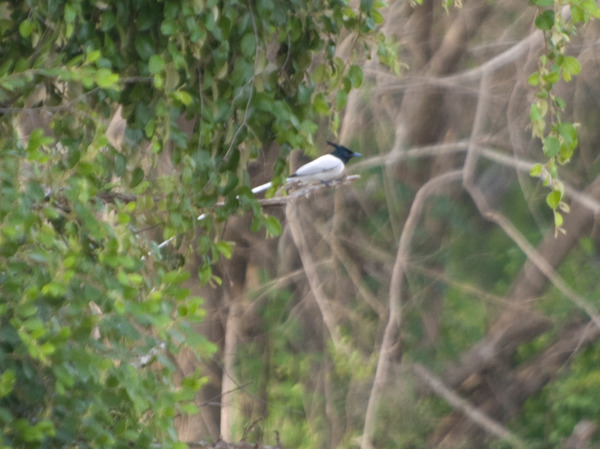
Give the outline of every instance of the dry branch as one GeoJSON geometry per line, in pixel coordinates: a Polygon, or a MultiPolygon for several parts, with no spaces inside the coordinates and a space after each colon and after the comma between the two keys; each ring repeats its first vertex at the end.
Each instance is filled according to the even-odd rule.
{"type": "MultiPolygon", "coordinates": [[[[491,73],[499,70],[513,63],[533,49],[539,48],[543,45],[544,39],[542,31],[536,29],[531,34],[520,41],[510,48],[472,69],[446,76],[433,76],[427,77],[419,76],[408,82],[399,79],[395,76],[385,72],[376,66],[369,66],[365,69],[365,73],[372,77],[376,77],[380,80],[384,78],[389,78],[389,82],[385,84],[380,82],[377,87],[386,91],[395,90],[405,90],[407,91],[426,86],[434,86],[454,88],[461,87],[470,82],[478,81],[487,73],[491,73]]],[[[563,19],[570,20],[571,15],[569,6],[562,9],[563,19]]]]}
{"type": "MultiPolygon", "coordinates": [[[[360,175],[351,175],[325,183],[321,182],[297,186],[291,185],[283,187],[295,187],[287,196],[278,196],[270,198],[259,199],[258,202],[263,206],[282,206],[287,204],[300,198],[307,197],[325,189],[339,187],[349,185],[360,179],[360,175]]],[[[220,202],[217,206],[221,205],[220,202]]]]}
{"type": "Polygon", "coordinates": [[[389,314],[378,356],[378,361],[365,416],[361,445],[361,449],[369,449],[373,447],[372,439],[375,432],[377,412],[381,403],[385,386],[389,375],[391,366],[398,356],[397,349],[400,344],[400,337],[399,333],[402,319],[401,290],[409,259],[410,245],[427,199],[449,183],[460,180],[463,172],[459,170],[444,174],[432,179],[422,186],[417,193],[413,202],[401,236],[392,274],[389,296],[389,314]]]}
{"type": "Polygon", "coordinates": [[[515,447],[522,448],[527,447],[519,438],[507,429],[500,423],[488,416],[482,411],[461,397],[454,391],[446,386],[441,379],[434,375],[427,369],[423,366],[419,364],[414,364],[412,368],[418,379],[423,381],[437,394],[441,397],[456,410],[462,413],[472,421],[489,433],[507,441],[515,447]]]}
{"type": "MultiPolygon", "coordinates": [[[[440,157],[455,154],[465,153],[469,150],[488,160],[524,173],[528,173],[536,162],[516,157],[515,155],[508,154],[480,143],[489,139],[482,137],[474,141],[461,140],[461,141],[420,146],[408,149],[402,149],[400,145],[395,145],[388,153],[371,157],[352,166],[353,171],[357,171],[379,167],[393,166],[403,162],[423,158],[429,158],[440,157]]],[[[600,201],[587,191],[581,191],[563,180],[566,195],[587,208],[594,213],[600,213],[600,201]]]]}
{"type": "Polygon", "coordinates": [[[474,182],[475,171],[479,155],[476,149],[475,141],[483,132],[483,123],[487,113],[490,83],[490,74],[485,71],[481,79],[479,100],[477,105],[471,137],[471,142],[467,151],[467,155],[464,166],[463,186],[473,200],[480,214],[500,227],[526,255],[529,261],[562,293],[576,305],[587,313],[595,324],[600,328],[600,318],[595,307],[584,298],[576,293],[556,272],[551,264],[536,250],[507,218],[498,212],[490,208],[483,193],[474,182]]]}
{"type": "MultiPolygon", "coordinates": [[[[485,373],[470,375],[468,391],[474,406],[487,417],[498,422],[505,422],[515,416],[524,402],[530,397],[538,392],[549,382],[557,376],[576,352],[596,341],[600,338],[600,329],[591,323],[573,323],[565,326],[553,342],[538,356],[512,370],[501,362],[485,373]]],[[[434,447],[455,447],[468,439],[473,447],[483,447],[486,436],[479,423],[463,410],[457,408],[458,412],[454,412],[445,418],[430,442],[434,447]]]]}
{"type": "Polygon", "coordinates": [[[327,297],[322,287],[323,282],[320,278],[317,268],[318,265],[313,258],[311,251],[305,236],[301,222],[301,215],[298,210],[298,205],[292,201],[287,201],[286,214],[294,242],[298,250],[303,267],[312,292],[325,324],[336,350],[341,350],[344,344],[337,328],[337,323],[327,297]]]}
{"type": "MultiPolygon", "coordinates": [[[[590,227],[598,208],[597,198],[600,194],[600,181],[596,180],[585,193],[572,192],[577,203],[565,223],[567,234],[556,240],[553,231],[549,232],[537,248],[530,244],[508,218],[490,207],[485,196],[474,180],[478,159],[483,156],[524,171],[531,167],[530,163],[479,147],[478,143],[483,137],[483,127],[488,115],[490,82],[490,72],[484,69],[480,73],[480,85],[477,106],[464,166],[463,186],[474,202],[481,216],[497,224],[528,258],[513,285],[507,299],[522,307],[506,307],[485,337],[462,356],[459,365],[450,364],[445,371],[445,384],[450,388],[462,388],[469,391],[469,397],[475,399],[478,411],[482,411],[485,416],[504,421],[510,417],[525,400],[540,389],[576,351],[589,342],[597,339],[600,333],[600,318],[594,306],[578,294],[556,273],[555,269],[574,246],[582,234],[590,227]],[[533,361],[508,373],[507,362],[520,344],[531,340],[550,326],[550,321],[534,312],[528,312],[532,304],[531,299],[538,297],[550,282],[567,298],[588,314],[591,320],[574,331],[566,329],[560,339],[533,361]]],[[[435,446],[444,445],[448,447],[468,441],[475,446],[480,445],[484,437],[478,417],[460,408],[462,414],[454,413],[447,418],[430,443],[435,446]]]]}

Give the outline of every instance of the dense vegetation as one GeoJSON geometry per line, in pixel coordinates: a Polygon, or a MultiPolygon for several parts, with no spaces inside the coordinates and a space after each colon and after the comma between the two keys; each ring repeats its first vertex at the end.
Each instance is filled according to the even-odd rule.
{"type": "Polygon", "coordinates": [[[217,347],[192,328],[205,314],[201,297],[193,295],[183,283],[192,276],[198,284],[221,283],[210,267],[222,256],[231,256],[231,245],[219,239],[221,224],[236,210],[254,211],[253,228],[278,232],[278,222],[264,215],[250,194],[246,166],[267,142],[277,142],[283,150],[275,175],[282,176],[287,148],[311,148],[318,115],[336,120],[350,88],[361,84],[362,72],[356,65],[333,57],[340,34],[350,32],[359,43],[365,41],[382,17],[371,4],[354,11],[343,3],[176,1],[22,1],[0,1],[0,136],[0,371],[0,425],[4,447],[149,447],[157,437],[166,447],[177,443],[174,416],[198,412],[192,400],[204,381],[200,368],[183,378],[170,354],[193,354],[195,360],[211,357],[217,347]],[[179,252],[162,253],[157,243],[177,235],[179,252]],[[194,254],[198,259],[193,274],[184,262],[194,254]],[[321,61],[315,78],[307,71],[315,61],[321,61]],[[198,224],[197,218],[203,210],[215,212],[198,224]],[[180,239],[201,226],[197,239],[180,239]]]}
{"type": "Polygon", "coordinates": [[[49,2],[0,0],[0,447],[186,447],[188,441],[245,440],[297,447],[581,447],[599,439],[593,428],[600,401],[597,235],[593,220],[600,207],[596,144],[600,106],[596,81],[599,6],[591,0],[472,2],[383,2],[373,1],[64,0],[49,2]],[[364,161],[352,161],[347,169],[362,176],[357,182],[273,202],[255,198],[249,187],[273,178],[272,197],[284,180],[299,148],[310,157],[324,151],[325,140],[335,140],[365,154],[364,161]]]}

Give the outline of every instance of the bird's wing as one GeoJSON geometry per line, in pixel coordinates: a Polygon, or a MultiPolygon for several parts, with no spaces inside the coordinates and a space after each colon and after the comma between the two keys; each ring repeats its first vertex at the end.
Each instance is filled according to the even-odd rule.
{"type": "Polygon", "coordinates": [[[337,172],[341,167],[343,170],[343,162],[338,158],[330,154],[326,154],[300,167],[292,176],[297,177],[311,177],[326,172],[333,171],[337,172]]]}

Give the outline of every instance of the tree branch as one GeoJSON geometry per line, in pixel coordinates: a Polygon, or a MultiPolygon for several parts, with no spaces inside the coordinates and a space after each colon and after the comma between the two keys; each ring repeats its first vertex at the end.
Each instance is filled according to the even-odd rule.
{"type": "Polygon", "coordinates": [[[508,219],[498,212],[490,208],[484,195],[474,182],[475,170],[479,156],[474,143],[483,130],[484,117],[487,113],[490,76],[486,71],[481,78],[479,100],[477,105],[471,137],[471,142],[468,148],[464,168],[463,186],[470,195],[481,215],[487,219],[496,223],[517,246],[524,252],[527,257],[536,267],[563,294],[581,309],[585,311],[596,325],[600,328],[600,318],[594,306],[581,296],[576,293],[556,272],[549,262],[540,254],[536,250],[508,219]]]}
{"type": "Polygon", "coordinates": [[[446,173],[430,180],[422,186],[417,193],[413,202],[401,236],[392,274],[389,296],[389,314],[382,341],[377,365],[366,412],[361,445],[361,449],[369,449],[373,447],[372,441],[375,431],[376,415],[380,405],[392,362],[397,358],[398,353],[397,349],[400,343],[399,334],[402,318],[401,294],[403,281],[408,263],[411,242],[420,219],[426,200],[447,184],[461,179],[463,174],[462,169],[446,173]]]}
{"type": "Polygon", "coordinates": [[[412,370],[418,379],[424,382],[437,394],[441,397],[456,410],[462,413],[479,426],[489,433],[512,444],[514,447],[525,448],[526,444],[519,439],[518,437],[503,426],[498,422],[490,417],[449,388],[437,377],[422,365],[416,363],[412,366],[412,370]]]}
{"type": "Polygon", "coordinates": [[[310,287],[327,329],[330,335],[336,350],[341,350],[344,344],[337,328],[337,323],[328,300],[322,288],[322,283],[317,268],[317,264],[314,260],[304,234],[300,216],[298,209],[298,205],[291,201],[287,201],[286,214],[294,242],[298,250],[310,287]]]}

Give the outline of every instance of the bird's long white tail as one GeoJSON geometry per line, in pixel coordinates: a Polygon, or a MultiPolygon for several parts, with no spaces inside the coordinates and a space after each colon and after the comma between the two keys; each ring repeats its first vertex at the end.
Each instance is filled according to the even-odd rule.
{"type": "Polygon", "coordinates": [[[256,194],[267,190],[272,186],[272,182],[269,182],[262,185],[252,188],[252,193],[256,194]]]}
{"type": "MultiPolygon", "coordinates": [[[[252,193],[259,193],[269,189],[272,185],[271,181],[262,185],[256,187],[252,189],[252,193]]],[[[204,213],[197,217],[197,221],[201,221],[205,219],[207,215],[204,213]]]]}

